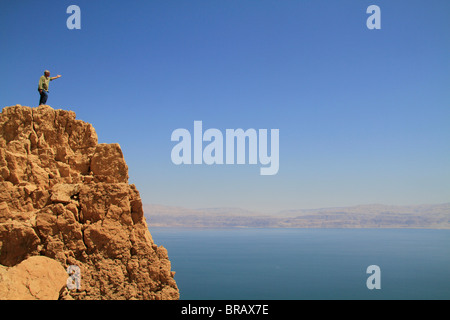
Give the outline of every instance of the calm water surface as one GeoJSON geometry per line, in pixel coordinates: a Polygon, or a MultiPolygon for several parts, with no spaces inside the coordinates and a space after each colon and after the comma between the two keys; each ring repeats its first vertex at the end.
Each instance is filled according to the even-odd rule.
{"type": "Polygon", "coordinates": [[[229,300],[240,299],[295,300],[304,299],[450,299],[450,230],[400,229],[195,229],[149,228],[155,242],[167,248],[182,299],[224,299],[229,300]],[[368,265],[378,265],[381,270],[381,289],[368,290],[365,282],[369,276],[366,272],[368,265]]]}

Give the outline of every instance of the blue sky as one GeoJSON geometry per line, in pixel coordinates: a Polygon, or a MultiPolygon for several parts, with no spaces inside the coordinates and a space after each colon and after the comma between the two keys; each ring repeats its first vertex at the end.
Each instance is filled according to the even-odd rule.
{"type": "Polygon", "coordinates": [[[93,124],[102,143],[120,143],[129,167],[130,183],[136,184],[144,203],[200,207],[232,206],[262,210],[343,206],[371,203],[400,204],[442,203],[450,201],[450,22],[448,18],[450,2],[446,0],[384,1],[239,0],[211,1],[204,0],[134,1],[3,1],[0,5],[0,60],[4,76],[0,79],[0,107],[18,104],[35,107],[38,103],[37,83],[45,68],[63,77],[51,83],[48,104],[54,108],[70,109],[76,112],[77,118],[93,124]],[[173,130],[183,127],[193,132],[193,120],[202,120],[204,129],[280,129],[280,166],[278,174],[273,176],[259,176],[260,165],[173,165],[170,156],[174,143],[170,139],[173,130]],[[370,30],[366,27],[367,7],[376,3],[381,9],[381,30],[370,30]],[[70,30],[66,28],[67,6],[77,4],[81,10],[81,30],[70,30]]]}

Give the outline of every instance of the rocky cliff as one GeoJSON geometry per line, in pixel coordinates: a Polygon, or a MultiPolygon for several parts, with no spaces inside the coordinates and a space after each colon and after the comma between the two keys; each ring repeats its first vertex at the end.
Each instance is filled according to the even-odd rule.
{"type": "Polygon", "coordinates": [[[4,108],[0,116],[0,289],[0,299],[40,298],[29,289],[34,287],[34,292],[45,290],[49,292],[44,298],[73,299],[179,299],[179,294],[166,249],[154,243],[144,217],[140,195],[135,186],[128,184],[128,169],[119,144],[98,144],[97,135],[92,125],[77,119],[73,111],[55,110],[48,106],[33,108],[17,105],[4,108]],[[65,283],[61,285],[61,270],[65,272],[70,265],[79,267],[82,287],[69,290],[65,283]],[[35,259],[36,256],[46,257],[58,263],[49,263],[47,259],[35,259]],[[45,277],[38,270],[51,270],[45,277]],[[22,284],[25,288],[14,288],[14,283],[22,284]],[[49,273],[53,278],[46,281],[49,273]]]}

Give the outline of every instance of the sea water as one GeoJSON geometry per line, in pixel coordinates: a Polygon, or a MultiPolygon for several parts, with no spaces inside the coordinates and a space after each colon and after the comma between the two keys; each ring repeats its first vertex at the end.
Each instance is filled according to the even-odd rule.
{"type": "Polygon", "coordinates": [[[450,230],[406,229],[254,229],[250,228],[234,229],[211,229],[155,228],[150,227],[150,231],[156,244],[167,248],[172,267],[182,300],[292,300],[315,299],[450,299],[450,230]],[[367,266],[376,265],[380,268],[380,289],[369,289],[366,283],[371,274],[367,272],[367,266]]]}

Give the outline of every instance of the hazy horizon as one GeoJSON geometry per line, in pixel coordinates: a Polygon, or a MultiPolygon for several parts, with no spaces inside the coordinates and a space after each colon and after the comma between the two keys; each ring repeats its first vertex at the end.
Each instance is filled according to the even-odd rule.
{"type": "Polygon", "coordinates": [[[372,203],[360,204],[345,206],[340,206],[300,208],[295,208],[281,209],[276,211],[264,210],[253,209],[244,207],[230,206],[223,206],[201,207],[194,207],[179,205],[171,205],[159,203],[149,203],[143,202],[144,212],[146,207],[157,207],[185,210],[202,211],[223,210],[227,210],[231,211],[236,210],[240,212],[245,211],[250,213],[254,213],[277,214],[290,211],[312,211],[321,210],[342,209],[365,208],[374,208],[380,207],[384,208],[401,209],[410,208],[431,207],[446,206],[450,206],[450,202],[438,203],[407,204],[401,205],[397,205],[377,203],[372,203]]]}
{"type": "Polygon", "coordinates": [[[190,209],[181,207],[143,204],[144,214],[148,220],[149,227],[194,228],[328,228],[403,228],[430,229],[450,229],[450,203],[442,204],[407,206],[380,205],[380,204],[308,209],[295,209],[272,212],[251,211],[240,208],[223,207],[190,209]]]}

